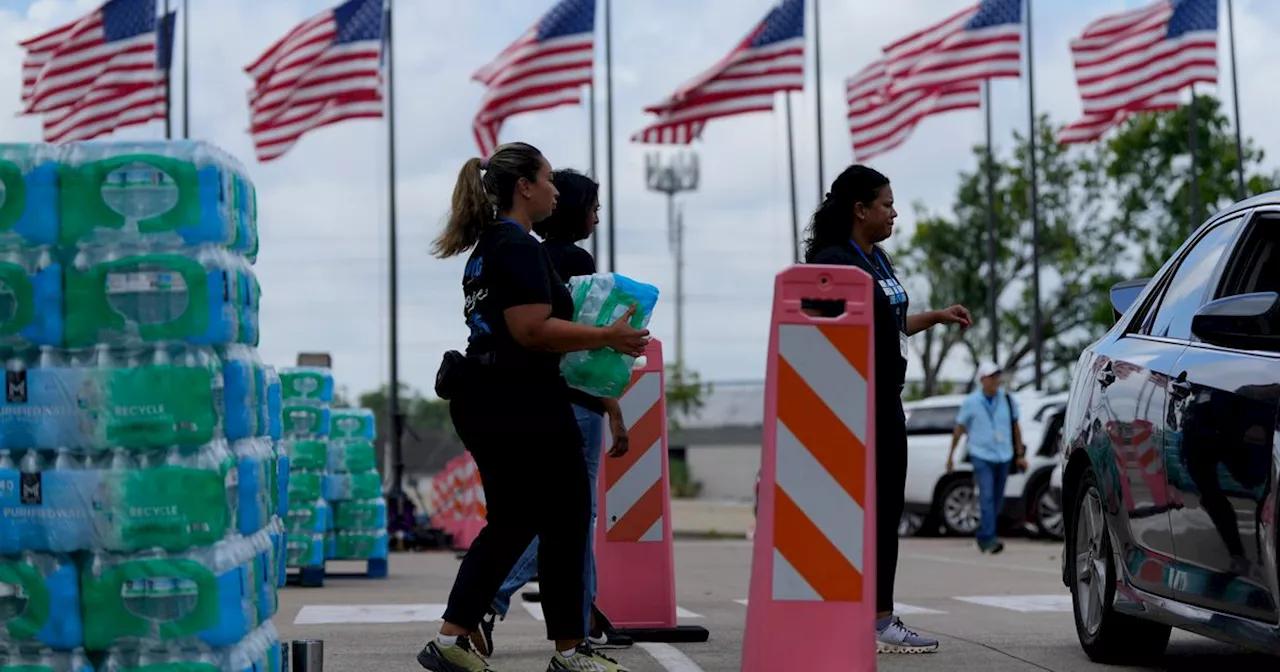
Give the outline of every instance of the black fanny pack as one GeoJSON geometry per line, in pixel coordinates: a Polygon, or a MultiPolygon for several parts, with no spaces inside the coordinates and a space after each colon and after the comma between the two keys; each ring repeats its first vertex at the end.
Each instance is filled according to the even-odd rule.
{"type": "Polygon", "coordinates": [[[477,355],[467,355],[455,350],[450,350],[444,353],[436,376],[435,387],[436,395],[443,400],[449,400],[455,398],[462,390],[468,378],[473,378],[485,367],[493,366],[497,360],[496,353],[484,353],[477,355]]]}

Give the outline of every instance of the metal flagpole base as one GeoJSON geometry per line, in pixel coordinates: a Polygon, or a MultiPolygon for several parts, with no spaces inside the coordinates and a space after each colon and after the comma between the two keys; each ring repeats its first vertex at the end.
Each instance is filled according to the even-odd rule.
{"type": "Polygon", "coordinates": [[[292,650],[290,657],[293,665],[292,672],[323,672],[323,640],[311,639],[309,640],[295,640],[290,643],[292,650]]]}
{"type": "Polygon", "coordinates": [[[686,626],[682,625],[671,628],[616,628],[612,631],[628,637],[637,642],[684,643],[701,643],[709,641],[709,632],[706,628],[699,626],[686,626]]]}

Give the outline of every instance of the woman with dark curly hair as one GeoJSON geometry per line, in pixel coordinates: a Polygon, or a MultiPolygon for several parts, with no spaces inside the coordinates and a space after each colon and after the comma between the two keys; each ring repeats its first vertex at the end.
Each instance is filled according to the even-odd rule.
{"type": "MultiPolygon", "coordinates": [[[[936,651],[938,642],[907,629],[893,613],[893,596],[898,556],[898,529],[904,506],[904,493],[907,471],[907,437],[901,396],[905,381],[908,337],[938,325],[970,325],[972,317],[963,306],[955,305],[948,308],[908,315],[908,296],[885,252],[877,245],[892,236],[896,214],[893,191],[886,176],[864,165],[852,165],[839,175],[811,220],[805,252],[805,263],[858,266],[874,278],[880,291],[873,293],[875,372],[876,445],[877,623],[877,650],[882,653],[919,653],[936,651]]],[[[805,301],[804,310],[810,315],[834,317],[844,312],[841,301],[805,301]]]]}

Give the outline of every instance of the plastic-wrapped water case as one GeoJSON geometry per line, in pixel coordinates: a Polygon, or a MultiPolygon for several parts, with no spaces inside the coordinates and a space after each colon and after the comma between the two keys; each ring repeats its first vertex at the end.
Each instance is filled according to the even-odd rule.
{"type": "Polygon", "coordinates": [[[68,651],[84,645],[83,623],[80,608],[80,581],[78,569],[70,556],[32,553],[28,551],[16,556],[0,558],[0,583],[5,589],[0,598],[0,648],[22,647],[27,648],[43,646],[68,651]]]}
{"type": "Polygon", "coordinates": [[[246,536],[253,535],[266,527],[275,508],[276,493],[273,486],[277,476],[272,447],[269,440],[257,438],[239,440],[233,444],[238,462],[238,490],[239,500],[237,513],[239,533],[246,536]]]}
{"type": "Polygon", "coordinates": [[[336,502],[348,500],[362,500],[375,498],[382,495],[382,478],[377,471],[356,473],[329,473],[324,475],[322,484],[324,498],[332,502],[336,502]]]}
{"type": "Polygon", "coordinates": [[[245,260],[215,246],[164,249],[123,243],[82,248],[65,273],[66,348],[79,348],[102,344],[124,347],[167,340],[196,345],[224,345],[238,342],[240,335],[242,274],[253,274],[245,260]]]}
{"type": "Polygon", "coordinates": [[[8,245],[26,245],[47,246],[57,244],[59,236],[58,173],[59,149],[53,145],[0,143],[0,243],[8,245]]]}
{"type": "Polygon", "coordinates": [[[330,533],[327,538],[327,545],[326,554],[329,559],[349,560],[387,559],[389,549],[389,536],[385,529],[379,530],[338,530],[330,533]]]}
{"type": "Polygon", "coordinates": [[[333,524],[331,504],[322,498],[308,499],[297,498],[293,501],[289,510],[286,525],[289,532],[306,533],[323,533],[331,529],[333,524]]]}
{"type": "Polygon", "coordinates": [[[214,648],[183,642],[155,643],[148,642],[140,646],[114,648],[106,653],[98,672],[282,672],[281,644],[278,632],[272,623],[267,622],[255,630],[242,640],[231,646],[214,648]]]}
{"type": "Polygon", "coordinates": [[[268,381],[266,368],[259,358],[255,349],[244,345],[233,345],[221,349],[220,353],[224,382],[225,411],[223,429],[227,439],[233,441],[267,435],[270,431],[268,416],[268,381]]]}
{"type": "Polygon", "coordinates": [[[387,513],[387,505],[384,498],[379,497],[374,499],[339,501],[333,503],[334,529],[339,530],[377,530],[384,529],[388,526],[387,513]]]}
{"type": "Polygon", "coordinates": [[[60,164],[61,243],[67,245],[89,242],[109,242],[125,236],[187,246],[210,244],[235,247],[246,252],[256,250],[256,207],[246,202],[248,181],[239,162],[221,150],[203,142],[175,141],[129,142],[78,142],[65,148],[60,164]]]}
{"type": "Polygon", "coordinates": [[[375,440],[375,415],[371,409],[363,408],[336,408],[331,410],[329,437],[331,441],[348,440],[371,442],[375,440]]]}
{"type": "MultiPolygon", "coordinates": [[[[636,305],[636,311],[628,322],[635,328],[643,328],[647,326],[657,302],[659,293],[657,288],[614,273],[599,273],[589,276],[576,276],[570,279],[569,288],[574,301],[574,322],[595,326],[606,326],[621,318],[631,305],[636,305]]],[[[630,380],[634,358],[606,348],[568,353],[561,358],[561,371],[570,386],[599,397],[616,398],[622,394],[630,380]]]]}
{"type": "Polygon", "coordinates": [[[286,400],[282,412],[283,433],[285,437],[294,438],[321,438],[326,437],[329,430],[329,421],[330,409],[325,406],[306,404],[294,404],[286,400]]]}
{"type": "Polygon", "coordinates": [[[326,536],[322,533],[289,533],[286,539],[287,567],[323,567],[325,563],[326,547],[326,536]]]}
{"type": "Polygon", "coordinates": [[[165,343],[154,347],[114,350],[105,345],[70,353],[46,347],[33,356],[13,356],[6,361],[6,394],[0,398],[0,448],[104,450],[119,446],[134,448],[202,445],[218,436],[223,388],[221,362],[210,349],[165,343]]]}
{"type": "Polygon", "coordinates": [[[63,288],[63,268],[51,249],[46,247],[32,248],[8,248],[0,253],[0,348],[11,350],[44,346],[61,347],[64,337],[63,288]]]}
{"type": "Polygon", "coordinates": [[[267,367],[266,373],[267,395],[266,402],[267,426],[267,435],[274,441],[280,441],[283,437],[282,408],[282,396],[281,381],[278,373],[274,367],[267,367]]]}
{"type": "Polygon", "coordinates": [[[95,553],[83,569],[81,584],[86,646],[92,651],[134,644],[144,639],[159,642],[194,639],[214,647],[232,646],[247,636],[258,620],[254,592],[245,590],[256,554],[251,540],[236,535],[209,547],[192,549],[178,555],[156,551],[124,556],[95,553]]]}
{"type": "MultiPolygon", "coordinates": [[[[334,382],[330,369],[321,367],[287,367],[279,370],[278,374],[281,380],[282,397],[286,406],[313,405],[327,405],[333,402],[334,382]]],[[[326,435],[328,421],[326,416],[326,435]]]]}
{"type": "Polygon", "coordinates": [[[67,652],[43,648],[38,650],[24,649],[18,650],[8,650],[0,649],[0,672],[94,672],[94,668],[85,651],[82,648],[67,652]]]}
{"type": "Polygon", "coordinates": [[[236,457],[221,440],[191,450],[178,447],[133,452],[120,448],[84,459],[68,451],[25,451],[15,459],[14,451],[0,450],[0,554],[14,554],[25,550],[60,553],[84,550],[127,552],[156,548],[175,550],[210,544],[235,530],[239,499],[236,457]]]}

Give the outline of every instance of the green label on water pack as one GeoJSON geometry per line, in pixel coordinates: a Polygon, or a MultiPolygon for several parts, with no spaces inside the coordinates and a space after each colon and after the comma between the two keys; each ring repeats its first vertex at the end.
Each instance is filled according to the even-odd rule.
{"type": "Polygon", "coordinates": [[[130,560],[108,568],[99,575],[86,571],[81,581],[85,621],[85,645],[91,649],[106,649],[121,638],[152,636],[162,640],[192,637],[218,624],[220,618],[217,578],[212,571],[194,560],[179,558],[162,558],[130,560]],[[130,586],[154,587],[158,585],[188,586],[170,594],[152,598],[152,591],[148,590],[145,597],[130,593],[130,586]]]}
{"type": "Polygon", "coordinates": [[[132,369],[110,369],[105,382],[106,402],[101,410],[106,440],[112,445],[123,445],[137,448],[177,445],[199,445],[212,441],[218,422],[218,415],[214,400],[212,371],[202,368],[166,366],[146,366],[132,369]]]}
{"type": "Polygon", "coordinates": [[[119,552],[135,552],[156,547],[171,551],[210,545],[224,538],[235,522],[228,496],[228,485],[236,476],[230,461],[216,471],[167,466],[147,470],[102,472],[102,489],[105,494],[102,516],[107,524],[103,542],[107,550],[119,552]]]}
{"type": "Polygon", "coordinates": [[[333,444],[329,445],[329,470],[333,472],[367,472],[376,470],[376,450],[372,443],[362,442],[361,443],[333,444]]]}
{"type": "Polygon", "coordinates": [[[297,440],[289,446],[290,469],[322,471],[326,468],[328,445],[324,440],[297,440]]]}
{"type": "Polygon", "coordinates": [[[288,489],[289,501],[300,504],[313,502],[321,498],[323,478],[321,474],[317,473],[294,472],[290,474],[288,489]]]}

